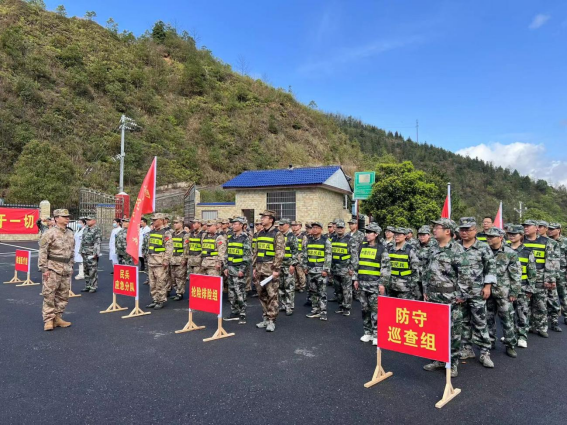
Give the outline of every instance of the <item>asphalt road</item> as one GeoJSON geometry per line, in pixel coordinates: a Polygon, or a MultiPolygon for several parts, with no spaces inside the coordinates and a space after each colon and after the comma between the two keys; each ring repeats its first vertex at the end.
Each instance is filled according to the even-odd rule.
{"type": "MultiPolygon", "coordinates": [[[[183,334],[174,334],[187,322],[187,300],[168,303],[166,308],[146,316],[124,320],[120,317],[127,312],[98,314],[112,302],[110,263],[106,255],[100,264],[100,288],[98,292],[70,300],[65,317],[74,323],[70,328],[43,332],[40,286],[24,287],[0,284],[0,424],[152,423],[177,424],[354,424],[383,423],[552,424],[567,424],[567,406],[562,398],[567,366],[567,333],[551,333],[549,340],[530,335],[529,349],[520,349],[518,359],[509,359],[500,343],[492,356],[497,368],[489,371],[473,360],[459,367],[459,376],[452,383],[463,392],[441,410],[434,407],[444,390],[444,371],[426,372],[421,369],[426,360],[391,352],[383,352],[383,366],[394,376],[368,390],[362,385],[371,378],[376,362],[376,348],[359,341],[362,329],[359,304],[355,303],[353,315],[348,318],[333,314],[336,304],[330,303],[328,323],[306,318],[305,294],[297,295],[295,315],[278,317],[276,332],[271,334],[254,327],[261,318],[261,308],[257,298],[249,299],[248,324],[240,327],[236,322],[225,323],[225,329],[237,334],[233,337],[205,343],[201,339],[212,336],[216,328],[216,316],[195,312],[195,322],[207,329],[183,334]]],[[[14,247],[0,243],[0,278],[5,282],[13,276],[14,247]]],[[[148,286],[142,286],[141,305],[149,303],[148,286]]],[[[133,308],[133,299],[118,296],[120,305],[133,308]]],[[[37,249],[37,243],[12,243],[19,246],[37,249]]],[[[33,266],[32,279],[39,282],[40,276],[33,266]]],[[[83,282],[74,282],[73,287],[78,294],[83,282]]]]}

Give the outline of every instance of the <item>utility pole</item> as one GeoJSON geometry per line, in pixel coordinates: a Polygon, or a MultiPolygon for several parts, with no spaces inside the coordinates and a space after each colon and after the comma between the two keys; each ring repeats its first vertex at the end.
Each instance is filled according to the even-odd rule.
{"type": "Polygon", "coordinates": [[[417,118],[416,121],[416,142],[419,143],[419,130],[418,132],[419,126],[417,118]]]}
{"type": "Polygon", "coordinates": [[[528,209],[527,207],[523,207],[523,204],[520,200],[519,205],[519,209],[515,208],[514,209],[519,215],[520,220],[522,220],[523,215],[528,209]]]}
{"type": "Polygon", "coordinates": [[[120,120],[121,138],[120,168],[119,192],[121,195],[124,191],[124,169],[125,147],[125,130],[132,130],[138,127],[134,120],[124,115],[122,115],[120,120]]]}

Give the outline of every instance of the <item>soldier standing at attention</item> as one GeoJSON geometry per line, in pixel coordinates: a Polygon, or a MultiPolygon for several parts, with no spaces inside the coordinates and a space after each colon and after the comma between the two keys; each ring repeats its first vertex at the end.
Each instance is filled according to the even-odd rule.
{"type": "MultiPolygon", "coordinates": [[[[451,305],[451,377],[458,377],[458,365],[461,348],[463,313],[462,305],[470,296],[470,288],[472,284],[472,279],[470,267],[464,248],[454,238],[456,225],[451,219],[442,218],[433,222],[433,233],[438,244],[432,247],[424,273],[423,285],[425,301],[451,305]]],[[[446,367],[444,362],[434,361],[423,367],[427,372],[446,367]]]]}
{"type": "Polygon", "coordinates": [[[147,262],[149,277],[150,293],[153,301],[146,308],[163,309],[167,300],[167,286],[168,270],[173,252],[172,236],[171,231],[164,229],[165,215],[162,213],[155,213],[152,217],[152,224],[153,228],[149,234],[148,251],[148,258],[147,262]]]}
{"type": "Polygon", "coordinates": [[[482,227],[483,225],[483,231],[477,234],[476,238],[481,241],[483,242],[487,242],[487,237],[486,233],[489,229],[493,227],[493,221],[491,217],[486,215],[483,219],[482,227]]]}
{"type": "Polygon", "coordinates": [[[202,240],[202,248],[201,255],[202,259],[201,268],[201,273],[205,275],[214,276],[221,276],[222,268],[227,246],[226,241],[226,237],[217,233],[217,223],[213,220],[209,220],[207,223],[207,233],[202,240]]]}
{"type": "Polygon", "coordinates": [[[388,284],[386,288],[388,296],[405,299],[416,300],[421,300],[421,295],[418,283],[420,279],[420,261],[413,246],[406,240],[407,229],[402,227],[397,227],[394,231],[394,243],[389,245],[388,253],[390,258],[391,274],[388,284]]]}
{"type": "Polygon", "coordinates": [[[517,299],[521,291],[521,280],[522,270],[517,252],[506,245],[503,241],[504,232],[496,227],[491,227],[486,233],[488,243],[495,258],[497,282],[492,285],[491,295],[487,300],[487,321],[490,337],[493,344],[496,340],[496,325],[495,316],[497,312],[501,322],[504,335],[504,343],[506,346],[506,354],[513,358],[518,357],[515,348],[517,345],[517,340],[514,323],[514,314],[513,304],[517,299]]]}
{"type": "Polygon", "coordinates": [[[356,244],[356,247],[357,253],[359,249],[361,244],[365,241],[365,234],[361,231],[359,230],[358,221],[356,218],[352,218],[352,219],[348,221],[349,228],[350,230],[349,234],[356,244]]]}
{"type": "Polygon", "coordinates": [[[388,249],[390,244],[394,244],[395,243],[394,238],[394,233],[395,227],[391,226],[387,226],[385,231],[384,234],[385,237],[382,243],[385,248],[388,249]]]}
{"type": "Polygon", "coordinates": [[[332,242],[332,258],[331,271],[335,292],[337,295],[339,306],[335,313],[345,316],[350,316],[352,304],[352,286],[353,282],[352,277],[354,273],[359,244],[350,233],[345,233],[345,224],[343,220],[337,220],[336,225],[336,235],[332,242]]]}
{"type": "Polygon", "coordinates": [[[43,285],[42,289],[43,301],[42,313],[45,331],[50,331],[57,327],[71,327],[71,322],[64,321],[62,317],[68,302],[70,286],[73,271],[74,259],[74,246],[75,242],[73,232],[68,227],[70,216],[67,209],[56,209],[54,213],[55,225],[45,232],[40,240],[39,265],[42,275],[43,285]]]}
{"type": "Polygon", "coordinates": [[[406,241],[412,246],[415,247],[417,247],[419,243],[419,241],[414,238],[414,236],[413,229],[409,228],[406,228],[407,232],[407,233],[405,236],[406,241]]]}
{"type": "Polygon", "coordinates": [[[416,247],[417,255],[420,261],[420,268],[421,272],[419,284],[419,290],[423,295],[423,287],[422,283],[423,279],[423,272],[427,263],[432,246],[438,245],[436,239],[431,237],[431,229],[429,225],[425,225],[420,227],[418,231],[418,238],[419,242],[416,247]]]}
{"type": "Polygon", "coordinates": [[[224,273],[228,280],[228,297],[230,302],[231,310],[230,316],[223,319],[226,321],[238,320],[238,324],[242,325],[246,324],[246,283],[252,258],[250,238],[247,233],[243,231],[244,228],[245,218],[241,217],[235,217],[232,221],[232,230],[233,234],[229,240],[224,262],[226,266],[224,273]]]}
{"type": "Polygon", "coordinates": [[[256,235],[257,240],[255,248],[253,250],[253,262],[254,268],[253,272],[257,291],[263,311],[263,320],[255,326],[259,329],[265,328],[267,332],[271,332],[275,331],[275,324],[278,313],[278,300],[279,278],[281,268],[285,253],[285,239],[281,232],[275,227],[275,212],[271,210],[266,210],[261,214],[262,228],[256,235]],[[273,279],[262,286],[260,282],[271,276],[273,279]]]}
{"type": "Polygon", "coordinates": [[[476,357],[471,344],[480,346],[480,361],[486,368],[493,368],[494,364],[490,357],[491,344],[487,326],[486,301],[490,296],[492,284],[496,284],[496,277],[494,257],[487,243],[476,240],[476,223],[474,217],[465,217],[460,219],[459,231],[461,239],[459,243],[463,246],[468,258],[473,281],[468,297],[463,306],[463,330],[462,343],[463,347],[461,356],[462,360],[476,357]]]}
{"type": "Polygon", "coordinates": [[[291,221],[283,217],[279,222],[279,230],[284,235],[285,245],[285,253],[280,273],[279,290],[280,311],[285,311],[287,316],[291,316],[294,310],[295,290],[295,268],[298,262],[298,255],[297,240],[290,228],[291,221]]]}
{"type": "Polygon", "coordinates": [[[202,249],[201,240],[202,236],[201,229],[201,225],[200,221],[196,219],[193,219],[190,221],[191,225],[191,230],[189,234],[188,259],[188,275],[193,274],[201,274],[201,263],[202,259],[201,254],[202,249]]]}
{"type": "Polygon", "coordinates": [[[116,256],[117,254],[119,264],[124,265],[128,265],[132,266],[134,265],[132,257],[126,252],[127,244],[127,234],[129,226],[130,220],[129,218],[124,218],[122,221],[122,226],[120,230],[115,237],[115,242],[116,256]]]}
{"type": "Polygon", "coordinates": [[[307,239],[306,248],[306,254],[304,257],[303,262],[308,278],[308,284],[311,295],[312,312],[306,315],[309,318],[318,318],[323,321],[327,321],[327,297],[326,282],[330,271],[332,259],[332,248],[331,241],[327,235],[322,235],[322,223],[314,220],[311,224],[312,227],[311,234],[307,239]]]}
{"type": "Polygon", "coordinates": [[[560,255],[559,274],[556,282],[557,290],[561,308],[563,312],[564,319],[564,323],[567,324],[567,238],[562,235],[562,227],[560,223],[549,223],[548,232],[549,237],[557,242],[559,246],[560,255]]]}
{"type": "Polygon", "coordinates": [[[85,279],[85,287],[80,292],[86,292],[95,293],[98,287],[98,261],[100,256],[102,233],[100,228],[96,224],[96,218],[93,216],[86,217],[87,225],[83,233],[83,237],[80,252],[83,258],[83,263],[85,279]]]}
{"type": "Polygon", "coordinates": [[[327,226],[328,232],[326,236],[328,237],[326,238],[332,239],[335,235],[335,229],[334,222],[329,222],[327,226]]]}
{"type": "Polygon", "coordinates": [[[559,315],[561,314],[561,304],[560,304],[557,286],[559,282],[560,270],[561,246],[556,240],[548,236],[548,228],[549,224],[545,221],[538,221],[538,232],[541,236],[549,240],[554,248],[556,261],[555,262],[557,274],[555,287],[546,289],[547,300],[548,318],[550,325],[550,329],[556,332],[562,332],[562,330],[558,324],[559,315]]]}
{"type": "Polygon", "coordinates": [[[184,295],[187,276],[187,265],[189,253],[188,248],[189,242],[189,238],[183,227],[184,222],[183,217],[175,217],[173,221],[173,231],[172,235],[173,251],[169,269],[172,280],[173,278],[176,295],[169,298],[175,301],[179,301],[182,300],[184,295]]]}
{"type": "Polygon", "coordinates": [[[302,231],[301,232],[302,224],[300,221],[292,221],[291,226],[293,232],[297,240],[298,259],[298,263],[295,267],[295,288],[299,293],[303,293],[306,287],[306,279],[305,272],[303,268],[303,258],[304,252],[303,250],[304,246],[304,242],[306,238],[306,233],[302,231]]]}

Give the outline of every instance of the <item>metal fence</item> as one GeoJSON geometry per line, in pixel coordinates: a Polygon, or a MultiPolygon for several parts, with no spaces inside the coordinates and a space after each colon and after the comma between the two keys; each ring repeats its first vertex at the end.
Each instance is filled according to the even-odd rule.
{"type": "Polygon", "coordinates": [[[184,218],[185,224],[188,224],[190,220],[194,219],[196,214],[196,206],[195,202],[196,192],[196,186],[193,184],[188,190],[185,194],[184,199],[184,218]]]}
{"type": "Polygon", "coordinates": [[[81,188],[79,200],[79,213],[77,218],[88,216],[92,216],[96,217],[98,226],[101,228],[103,238],[108,239],[113,229],[112,225],[115,218],[122,218],[124,215],[124,204],[122,198],[100,192],[86,188],[81,188]]]}

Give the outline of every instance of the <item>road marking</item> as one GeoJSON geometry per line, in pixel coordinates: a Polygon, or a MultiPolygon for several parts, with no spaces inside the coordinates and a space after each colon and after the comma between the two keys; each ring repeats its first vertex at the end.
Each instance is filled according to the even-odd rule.
{"type": "Polygon", "coordinates": [[[27,250],[32,251],[38,252],[40,250],[31,248],[19,246],[0,242],[0,245],[3,245],[10,246],[18,248],[27,250]]]}

